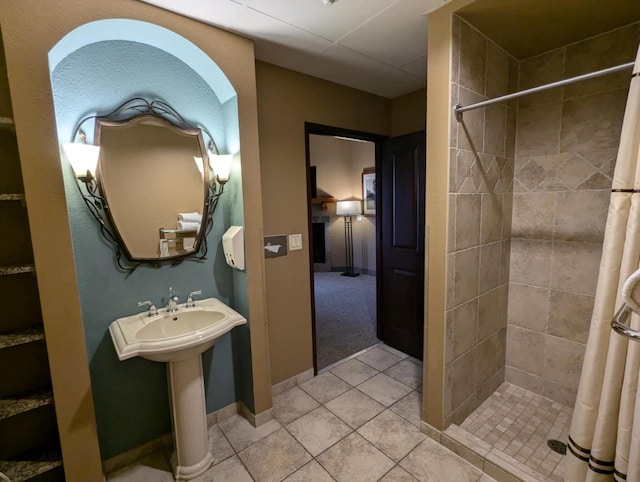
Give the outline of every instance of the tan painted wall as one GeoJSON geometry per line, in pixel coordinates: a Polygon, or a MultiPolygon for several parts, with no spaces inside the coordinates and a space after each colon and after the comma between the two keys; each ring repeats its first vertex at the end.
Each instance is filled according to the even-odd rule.
{"type": "Polygon", "coordinates": [[[426,117],[426,89],[422,89],[396,98],[391,101],[391,136],[398,136],[411,133],[425,129],[426,117]]]}
{"type": "Polygon", "coordinates": [[[303,233],[303,250],[290,252],[287,256],[266,260],[269,337],[271,352],[272,383],[276,384],[313,367],[312,344],[306,172],[305,167],[305,121],[385,135],[390,134],[390,106],[386,99],[257,61],[256,67],[258,94],[258,108],[265,234],[303,233]]]}
{"type": "Polygon", "coordinates": [[[131,18],[153,23],[174,31],[200,47],[222,68],[238,93],[240,130],[242,150],[244,200],[254,385],[256,413],[266,410],[271,405],[268,346],[266,335],[264,293],[264,269],[262,253],[262,201],[258,144],[254,52],[250,41],[134,0],[95,0],[88,9],[86,2],[73,0],[47,2],[25,0],[0,3],[0,22],[3,36],[32,237],[66,476],[68,482],[98,481],[102,478],[86,351],[55,124],[47,55],[51,48],[69,31],[85,23],[104,18],[131,18]]]}

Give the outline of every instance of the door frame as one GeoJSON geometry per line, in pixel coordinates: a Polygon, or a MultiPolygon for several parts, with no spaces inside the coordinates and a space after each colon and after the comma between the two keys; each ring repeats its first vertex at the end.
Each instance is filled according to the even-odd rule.
{"type": "MultiPolygon", "coordinates": [[[[315,303],[315,291],[313,254],[312,213],[311,195],[312,189],[310,171],[310,150],[309,135],[336,136],[373,142],[375,147],[376,192],[379,192],[379,186],[382,150],[382,143],[388,136],[309,122],[305,122],[305,154],[307,193],[307,209],[309,257],[310,289],[312,336],[313,363],[314,375],[318,374],[317,361],[315,303]]],[[[381,338],[382,332],[381,315],[382,311],[381,298],[381,278],[378,274],[381,268],[382,254],[379,196],[376,196],[376,315],[377,338],[381,338]]]]}

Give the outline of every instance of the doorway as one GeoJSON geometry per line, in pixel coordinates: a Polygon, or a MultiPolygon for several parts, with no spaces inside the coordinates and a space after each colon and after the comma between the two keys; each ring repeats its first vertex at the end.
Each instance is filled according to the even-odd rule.
{"type": "Polygon", "coordinates": [[[361,134],[354,138],[352,133],[310,129],[307,136],[310,194],[309,198],[312,290],[314,329],[314,366],[316,370],[322,370],[381,341],[377,338],[377,289],[376,270],[377,236],[375,206],[376,139],[363,139],[361,134]],[[366,196],[368,192],[368,204],[362,201],[366,196]]]}
{"type": "Polygon", "coordinates": [[[394,138],[308,123],[305,127],[306,147],[310,255],[313,349],[314,368],[316,372],[382,341],[421,360],[423,335],[425,132],[394,138]],[[339,208],[342,201],[355,201],[361,214],[339,208]]]}

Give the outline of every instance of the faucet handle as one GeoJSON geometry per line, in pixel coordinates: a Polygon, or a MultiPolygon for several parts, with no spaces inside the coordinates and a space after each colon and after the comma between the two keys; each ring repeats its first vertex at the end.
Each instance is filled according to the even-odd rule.
{"type": "Polygon", "coordinates": [[[195,302],[193,298],[193,295],[201,295],[202,291],[201,290],[197,290],[197,291],[190,292],[186,301],[186,308],[190,308],[195,307],[195,302]]]}
{"type": "Polygon", "coordinates": [[[152,317],[150,316],[155,316],[158,314],[158,310],[154,303],[150,301],[141,301],[137,303],[138,308],[139,307],[149,305],[148,314],[147,316],[152,317]]]}

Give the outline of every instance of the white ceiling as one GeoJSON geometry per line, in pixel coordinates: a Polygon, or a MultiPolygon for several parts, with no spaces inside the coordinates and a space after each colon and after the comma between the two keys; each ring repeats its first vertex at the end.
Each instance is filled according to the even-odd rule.
{"type": "Polygon", "coordinates": [[[334,5],[325,5],[322,0],[141,0],[147,3],[238,33],[255,40],[256,57],[260,60],[385,97],[392,98],[426,87],[427,28],[425,15],[451,0],[335,0],[334,5]]]}

